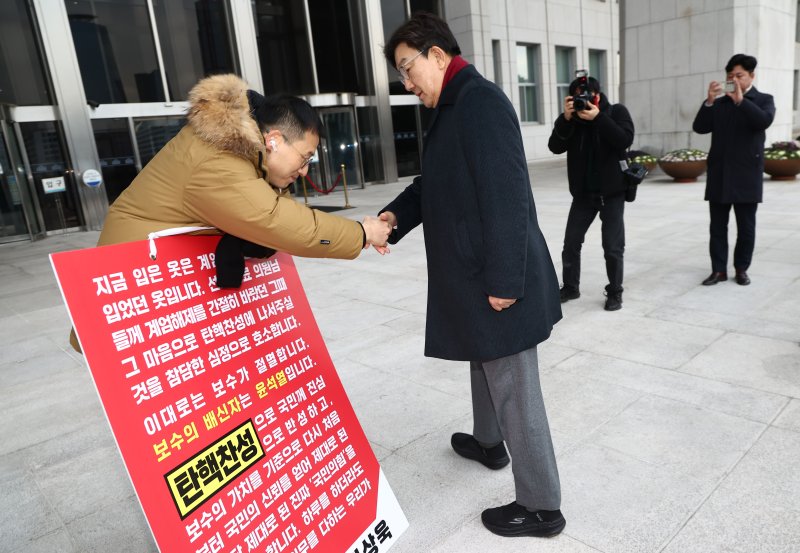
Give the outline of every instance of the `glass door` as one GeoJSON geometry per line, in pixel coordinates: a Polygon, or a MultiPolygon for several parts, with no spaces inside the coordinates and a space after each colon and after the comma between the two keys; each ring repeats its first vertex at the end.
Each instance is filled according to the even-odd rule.
{"type": "Polygon", "coordinates": [[[43,236],[41,224],[36,215],[36,211],[29,191],[27,175],[24,162],[14,130],[13,126],[5,117],[5,107],[0,106],[0,243],[23,240],[28,240],[43,236]]]}
{"type": "Polygon", "coordinates": [[[20,146],[24,146],[32,178],[33,191],[44,223],[44,230],[49,233],[75,232],[80,230],[83,223],[74,171],[70,163],[63,137],[63,133],[59,121],[17,122],[22,140],[20,146]]]}
{"type": "Polygon", "coordinates": [[[364,184],[361,158],[353,106],[341,107],[323,108],[319,110],[325,130],[326,136],[321,139],[321,163],[326,182],[334,183],[341,170],[341,166],[345,165],[345,175],[348,188],[363,188],[364,184]]]}

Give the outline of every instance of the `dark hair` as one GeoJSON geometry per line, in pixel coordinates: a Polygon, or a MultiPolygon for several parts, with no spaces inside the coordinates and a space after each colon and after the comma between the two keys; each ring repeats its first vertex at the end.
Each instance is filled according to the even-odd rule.
{"type": "Polygon", "coordinates": [[[265,97],[255,91],[249,90],[247,94],[251,109],[251,114],[262,132],[266,132],[272,129],[277,129],[283,133],[287,140],[291,142],[301,140],[306,132],[310,132],[319,136],[323,135],[323,126],[319,116],[312,106],[303,99],[287,94],[278,94],[265,97]]]}
{"type": "Polygon", "coordinates": [[[427,50],[433,46],[438,46],[447,54],[453,56],[462,54],[460,48],[449,27],[445,21],[433,14],[421,11],[413,13],[411,18],[398,28],[394,32],[384,47],[383,53],[390,65],[394,67],[395,61],[394,57],[395,51],[402,42],[410,47],[426,53],[422,54],[427,57],[427,50]]]}
{"type": "MultiPolygon", "coordinates": [[[[593,77],[587,77],[584,89],[584,92],[597,93],[599,94],[601,91],[601,87],[599,81],[593,77]]],[[[576,94],[577,90],[583,83],[583,78],[577,78],[571,82],[569,86],[569,95],[573,96],[576,94]]]]}
{"type": "Polygon", "coordinates": [[[726,73],[730,73],[736,65],[740,65],[746,72],[751,73],[755,70],[757,63],[757,59],[752,56],[744,54],[736,54],[730,58],[725,68],[726,73]]]}

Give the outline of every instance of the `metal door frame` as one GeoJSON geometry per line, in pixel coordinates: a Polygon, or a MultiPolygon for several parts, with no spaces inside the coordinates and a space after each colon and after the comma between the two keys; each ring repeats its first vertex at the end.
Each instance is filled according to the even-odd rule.
{"type": "Polygon", "coordinates": [[[0,243],[42,239],[46,236],[43,217],[36,195],[33,191],[33,180],[32,173],[25,149],[18,123],[11,119],[9,105],[0,104],[0,139],[12,165],[12,170],[16,177],[22,206],[23,216],[28,233],[28,235],[0,236],[0,243]]]}

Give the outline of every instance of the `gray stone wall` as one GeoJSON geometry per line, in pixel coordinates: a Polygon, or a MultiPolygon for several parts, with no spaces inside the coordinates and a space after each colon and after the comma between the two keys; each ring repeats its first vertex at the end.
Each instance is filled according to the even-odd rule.
{"type": "Polygon", "coordinates": [[[590,49],[604,50],[606,54],[604,90],[613,102],[619,99],[619,4],[614,0],[443,0],[445,16],[461,47],[464,56],[487,78],[494,80],[495,70],[492,42],[498,41],[500,85],[509,97],[519,113],[520,98],[517,82],[517,43],[538,45],[540,53],[539,66],[540,81],[538,85],[540,121],[521,123],[526,155],[529,160],[551,158],[547,143],[555,119],[562,111],[556,90],[555,46],[575,47],[575,68],[588,68],[589,62],[588,53],[590,49]]]}
{"type": "Polygon", "coordinates": [[[675,148],[690,147],[708,149],[710,138],[692,133],[691,125],[695,115],[706,95],[709,81],[725,79],[724,65],[734,53],[747,53],[758,58],[754,84],[760,90],[774,95],[777,109],[776,119],[767,133],[767,143],[792,138],[794,107],[792,103],[795,60],[795,24],[797,5],[796,0],[648,0],[625,1],[621,9],[622,41],[621,97],[632,113],[637,128],[636,147],[660,154],[675,148]]]}

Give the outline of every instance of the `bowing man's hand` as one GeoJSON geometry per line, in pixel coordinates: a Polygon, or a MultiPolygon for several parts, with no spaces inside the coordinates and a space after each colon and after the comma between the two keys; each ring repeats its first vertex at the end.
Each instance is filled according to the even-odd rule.
{"type": "Polygon", "coordinates": [[[371,245],[382,255],[388,252],[387,240],[392,230],[391,225],[385,220],[375,217],[367,216],[363,219],[362,224],[366,237],[366,241],[365,250],[371,245]]]}
{"type": "MultiPolygon", "coordinates": [[[[378,219],[385,222],[389,226],[390,230],[396,228],[397,224],[397,219],[393,212],[385,211],[379,214],[378,219]]],[[[374,248],[379,254],[384,255],[391,252],[387,244],[383,245],[375,245],[374,248]]]]}

